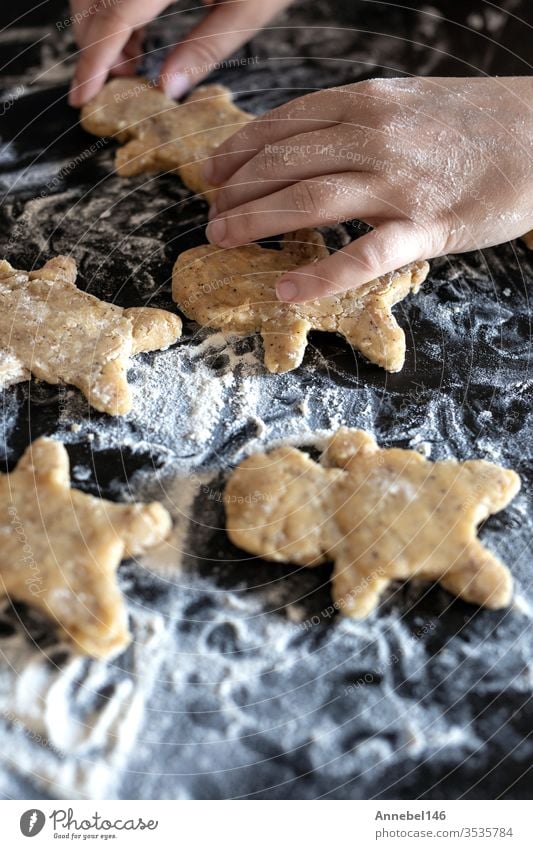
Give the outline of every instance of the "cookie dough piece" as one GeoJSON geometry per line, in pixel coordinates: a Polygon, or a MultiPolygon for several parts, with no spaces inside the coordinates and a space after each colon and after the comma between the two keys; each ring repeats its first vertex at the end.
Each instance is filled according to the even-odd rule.
{"type": "Polygon", "coordinates": [[[0,594],[36,607],[52,618],[80,652],[96,657],[106,657],[124,648],[130,639],[124,602],[116,580],[116,571],[122,559],[138,555],[162,542],[171,530],[171,517],[160,504],[116,504],[70,488],[68,455],[62,443],[41,437],[29,447],[11,474],[0,474],[0,594]]]}
{"type": "Polygon", "coordinates": [[[70,257],[57,256],[38,270],[28,272],[15,269],[5,260],[0,260],[0,389],[28,379],[31,374],[51,384],[66,383],[78,387],[97,410],[113,415],[126,414],[132,406],[131,391],[126,381],[129,356],[144,351],[158,350],[173,344],[181,335],[181,318],[161,309],[139,308],[125,309],[103,301],[78,289],[75,284],[77,266],[70,257]]]}
{"type": "Polygon", "coordinates": [[[533,231],[529,231],[529,232],[525,234],[522,238],[522,240],[526,246],[530,249],[533,249],[533,231]]]}
{"type": "Polygon", "coordinates": [[[224,140],[233,134],[254,117],[233,105],[231,92],[221,85],[210,85],[198,88],[181,104],[169,99],[151,83],[141,78],[116,78],[105,85],[101,92],[81,110],[81,124],[88,132],[101,136],[112,136],[125,145],[116,154],[116,169],[121,176],[130,176],[144,172],[176,170],[187,187],[196,193],[205,194],[214,189],[202,178],[202,164],[224,140]]]}
{"type": "Polygon", "coordinates": [[[330,439],[319,465],[294,447],[281,447],[268,454],[256,454],[246,459],[231,475],[224,494],[228,535],[242,549],[270,560],[313,566],[328,560],[334,563],[332,592],[337,608],[349,615],[362,619],[376,607],[380,596],[391,580],[414,578],[440,582],[444,588],[468,601],[494,609],[505,607],[511,601],[512,581],[509,570],[476,539],[476,527],[488,516],[504,508],[519,490],[520,480],[516,473],[481,460],[460,463],[454,460],[430,462],[414,450],[380,449],[371,435],[361,430],[342,428],[330,439]]]}
{"type": "Polygon", "coordinates": [[[177,258],[173,271],[173,300],[186,315],[203,325],[243,334],[260,332],[263,337],[266,369],[276,373],[286,372],[300,366],[307,344],[307,334],[313,329],[338,333],[372,362],[392,372],[400,371],[405,361],[405,335],[392,314],[391,308],[411,292],[417,292],[428,273],[429,265],[425,262],[417,262],[372,281],[358,288],[303,304],[287,304],[276,299],[275,284],[284,272],[329,256],[322,235],[316,230],[304,229],[285,236],[281,250],[265,249],[256,244],[230,249],[207,245],[185,251],[177,258]]]}

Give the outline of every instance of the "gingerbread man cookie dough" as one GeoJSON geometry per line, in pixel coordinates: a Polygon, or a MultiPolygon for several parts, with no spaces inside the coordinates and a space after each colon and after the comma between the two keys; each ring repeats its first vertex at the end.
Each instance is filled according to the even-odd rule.
{"type": "Polygon", "coordinates": [[[70,257],[58,256],[46,263],[41,269],[28,272],[15,269],[5,260],[0,261],[0,389],[28,379],[31,374],[51,384],[64,383],[78,387],[97,410],[113,415],[126,414],[132,407],[131,391],[126,379],[129,357],[143,351],[159,350],[173,344],[181,335],[181,321],[178,316],[161,309],[141,308],[124,309],[87,294],[76,287],[76,265],[70,257]]]}
{"type": "Polygon", "coordinates": [[[533,230],[525,234],[522,238],[522,240],[526,246],[530,249],[533,249],[533,230]]]}
{"type": "Polygon", "coordinates": [[[11,474],[0,474],[0,537],[2,541],[2,557],[0,561],[0,595],[38,608],[51,618],[80,651],[95,657],[106,657],[124,648],[130,640],[123,597],[117,585],[116,572],[122,559],[138,555],[162,542],[171,530],[171,517],[160,504],[117,504],[70,489],[69,462],[67,453],[62,443],[41,437],[29,447],[11,474]]]}
{"type": "Polygon", "coordinates": [[[313,329],[338,333],[372,362],[391,372],[399,372],[405,361],[405,335],[392,314],[392,307],[411,292],[417,292],[428,273],[429,265],[425,262],[416,262],[356,289],[302,304],[283,303],[277,299],[275,289],[277,281],[286,271],[329,256],[322,236],[318,231],[305,229],[285,236],[281,250],[265,249],[256,244],[230,249],[206,245],[185,251],[177,258],[173,271],[173,299],[182,311],[201,325],[241,334],[261,333],[264,344],[265,365],[270,372],[283,373],[301,365],[307,344],[308,332],[313,329]]]}
{"type": "Polygon", "coordinates": [[[202,165],[220,144],[254,117],[233,105],[231,92],[221,85],[210,85],[198,88],[181,104],[169,99],[150,82],[141,78],[117,78],[106,84],[100,93],[81,109],[81,124],[90,133],[101,136],[112,136],[123,145],[116,154],[116,169],[121,176],[128,176],[151,171],[177,171],[187,187],[195,193],[205,194],[214,189],[202,177],[202,165]]]}
{"type": "Polygon", "coordinates": [[[381,594],[392,580],[414,578],[437,582],[466,601],[497,610],[509,604],[513,590],[510,571],[480,543],[475,532],[480,522],[505,507],[519,490],[520,480],[516,473],[484,461],[429,461],[413,450],[380,449],[371,435],[361,430],[342,428],[329,440],[320,464],[292,446],[249,457],[231,475],[224,494],[228,535],[238,547],[269,560],[311,566],[333,560],[332,593],[339,610],[360,619],[369,614],[377,605],[381,594]]]}

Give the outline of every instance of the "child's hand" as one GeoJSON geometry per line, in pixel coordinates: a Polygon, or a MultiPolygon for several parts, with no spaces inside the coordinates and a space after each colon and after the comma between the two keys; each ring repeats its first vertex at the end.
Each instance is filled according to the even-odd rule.
{"type": "Polygon", "coordinates": [[[518,237],[533,227],[533,77],[514,78],[430,79],[420,78],[370,81],[307,95],[264,115],[235,134],[217,150],[216,157],[205,165],[206,179],[221,186],[206,234],[211,242],[223,246],[234,246],[308,226],[327,225],[357,217],[376,228],[325,260],[286,275],[277,287],[281,300],[304,301],[355,287],[411,261],[487,247],[518,237]]]}
{"type": "MultiPolygon", "coordinates": [[[[71,5],[75,37],[81,51],[69,97],[71,106],[81,106],[98,93],[110,72],[117,75],[130,75],[135,73],[138,57],[142,52],[143,27],[170,4],[170,0],[71,0],[71,5]]],[[[205,18],[168,56],[163,66],[160,78],[160,86],[169,97],[178,98],[213,70],[215,65],[233,53],[281,10],[290,4],[291,0],[201,0],[210,8],[205,18]]],[[[173,15],[169,19],[169,26],[180,19],[173,15]]]]}

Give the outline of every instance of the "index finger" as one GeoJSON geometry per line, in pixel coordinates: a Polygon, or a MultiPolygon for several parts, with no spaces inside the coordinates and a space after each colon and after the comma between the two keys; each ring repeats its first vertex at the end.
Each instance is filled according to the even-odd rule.
{"type": "Polygon", "coordinates": [[[261,0],[223,0],[223,2],[205,2],[211,10],[193,30],[169,52],[161,69],[160,82],[161,87],[167,96],[173,99],[179,99],[187,91],[214,70],[218,64],[229,56],[247,41],[279,11],[288,4],[289,0],[269,0],[265,3],[261,0]]]}
{"type": "Polygon", "coordinates": [[[268,145],[279,143],[295,136],[327,128],[337,123],[342,116],[343,95],[339,90],[333,90],[328,91],[328,98],[324,97],[324,92],[320,91],[306,95],[268,112],[247,124],[217,148],[212,157],[204,166],[204,175],[208,182],[214,185],[222,185],[263,148],[268,145]]]}
{"type": "Polygon", "coordinates": [[[169,0],[155,0],[150,6],[150,14],[147,15],[145,0],[131,0],[123,10],[116,6],[106,6],[98,7],[92,18],[87,31],[84,31],[80,54],[69,96],[69,103],[73,106],[81,106],[97,94],[102,87],[110,70],[118,59],[132,32],[157,14],[168,5],[169,0]]]}
{"type": "Polygon", "coordinates": [[[69,94],[69,102],[72,107],[82,106],[98,93],[106,80],[110,69],[114,65],[130,36],[131,28],[126,26],[112,32],[106,31],[105,24],[95,18],[95,27],[91,26],[86,45],[83,49],[77,65],[69,94]]]}

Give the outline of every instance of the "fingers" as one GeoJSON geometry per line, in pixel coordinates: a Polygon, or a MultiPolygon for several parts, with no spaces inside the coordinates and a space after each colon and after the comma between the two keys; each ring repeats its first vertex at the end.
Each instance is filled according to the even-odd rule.
{"type": "Polygon", "coordinates": [[[216,194],[216,203],[211,206],[211,217],[262,197],[298,181],[312,179],[328,174],[362,171],[370,158],[364,149],[372,139],[368,129],[355,126],[339,126],[336,129],[334,144],[331,129],[296,135],[280,143],[265,146],[232,175],[216,194]]]}
{"type": "Polygon", "coordinates": [[[129,4],[113,5],[103,5],[90,17],[88,29],[80,33],[81,54],[76,69],[69,96],[70,105],[78,107],[87,102],[99,92],[113,66],[119,62],[123,50],[127,45],[134,30],[142,26],[146,21],[155,16],[168,4],[168,0],[151,0],[149,5],[146,0],[129,0],[129,4]]]}
{"type": "Polygon", "coordinates": [[[204,20],[167,57],[161,70],[160,85],[167,96],[177,100],[192,87],[214,70],[214,66],[233,53],[250,38],[283,8],[289,4],[289,0],[229,0],[229,2],[207,3],[211,8],[204,20]]]}
{"type": "Polygon", "coordinates": [[[110,69],[110,73],[115,76],[130,76],[135,75],[139,59],[143,52],[144,33],[144,28],[134,30],[118,58],[118,62],[110,69]]]}
{"type": "Polygon", "coordinates": [[[240,206],[211,220],[206,231],[207,238],[213,244],[223,247],[233,247],[278,234],[312,226],[334,224],[355,216],[354,209],[358,218],[365,220],[388,217],[399,213],[379,196],[379,178],[347,172],[299,182],[268,195],[264,198],[240,206]]]}
{"type": "Polygon", "coordinates": [[[85,47],[86,39],[92,18],[96,11],[96,7],[91,7],[87,8],[88,5],[87,0],[70,0],[70,7],[72,14],[71,18],[75,41],[79,48],[85,47]]]}
{"type": "Polygon", "coordinates": [[[69,97],[70,105],[76,107],[83,105],[99,92],[107,77],[110,69],[117,61],[123,48],[128,40],[130,33],[129,29],[116,30],[110,33],[106,31],[106,23],[95,19],[94,25],[90,28],[88,45],[83,51],[80,59],[76,68],[75,76],[72,82],[69,97]]]}
{"type": "Polygon", "coordinates": [[[316,264],[303,267],[284,276],[277,284],[277,295],[280,300],[290,302],[303,302],[339,293],[362,285],[382,275],[392,271],[410,262],[429,258],[440,253],[440,249],[428,232],[411,221],[401,221],[395,220],[383,223],[368,234],[357,239],[348,246],[316,264]]]}
{"type": "Polygon", "coordinates": [[[345,98],[340,90],[330,89],[326,99],[321,91],[311,93],[281,106],[266,113],[245,126],[217,148],[215,155],[204,165],[204,175],[208,182],[214,185],[221,185],[268,145],[272,145],[301,134],[320,131],[338,124],[342,119],[342,111],[345,98]]]}

